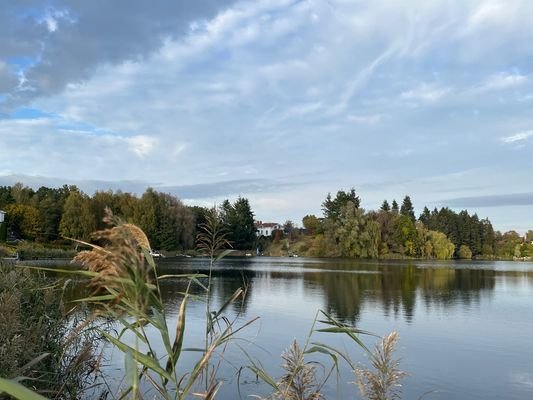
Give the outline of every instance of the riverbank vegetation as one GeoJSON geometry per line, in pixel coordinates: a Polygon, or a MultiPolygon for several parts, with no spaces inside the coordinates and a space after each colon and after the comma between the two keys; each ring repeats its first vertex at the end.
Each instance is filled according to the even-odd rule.
{"type": "Polygon", "coordinates": [[[533,256],[533,231],[529,231],[525,239],[513,231],[503,234],[493,229],[491,222],[467,211],[456,212],[448,208],[435,209],[431,211],[426,207],[417,219],[410,196],[404,196],[401,206],[394,200],[390,204],[386,199],[378,211],[367,211],[360,207],[361,200],[354,190],[340,191],[333,198],[330,193],[322,204],[323,216],[307,215],[302,219],[303,229],[295,229],[289,220],[282,231],[273,233],[271,246],[265,246],[267,254],[280,255],[299,255],[319,257],[376,258],[385,259],[389,258],[460,259],[493,259],[498,258],[511,259],[518,256],[527,258],[533,256]]]}
{"type": "MultiPolygon", "coordinates": [[[[54,285],[41,273],[25,268],[19,268],[12,265],[0,264],[0,328],[0,378],[12,379],[22,383],[36,392],[51,398],[77,398],[88,385],[88,377],[94,369],[94,359],[92,355],[92,342],[94,338],[89,331],[73,329],[77,324],[63,300],[64,287],[54,285]]],[[[77,318],[85,314],[78,309],[77,318]]]]}
{"type": "MultiPolygon", "coordinates": [[[[233,202],[225,199],[219,207],[219,216],[235,249],[247,253],[260,253],[274,255],[298,255],[302,256],[366,258],[489,259],[527,259],[533,257],[533,231],[529,231],[525,239],[513,231],[503,233],[495,231],[490,221],[464,210],[457,212],[446,207],[430,210],[426,206],[417,218],[410,196],[405,196],[401,204],[384,200],[379,210],[366,210],[361,207],[361,200],[354,190],[338,191],[334,197],[329,193],[322,204],[323,215],[306,215],[302,221],[302,228],[296,228],[294,223],[287,221],[281,230],[275,231],[268,237],[257,237],[253,211],[248,199],[240,197],[233,202]]],[[[1,255],[21,255],[27,258],[70,257],[74,252],[72,243],[64,238],[88,240],[92,231],[103,229],[104,208],[109,207],[113,213],[143,229],[155,249],[164,250],[168,255],[187,254],[194,248],[194,241],[200,225],[205,222],[206,208],[186,205],[174,196],[148,189],[140,197],[119,191],[96,192],[90,197],[74,186],[32,189],[21,184],[0,187],[0,209],[6,211],[6,223],[0,224],[12,246],[0,248],[1,255]]]]}
{"type": "MultiPolygon", "coordinates": [[[[143,398],[184,399],[196,397],[214,400],[224,380],[219,374],[224,362],[224,354],[239,347],[234,344],[240,332],[256,320],[243,321],[227,312],[231,305],[242,300],[246,293],[245,288],[239,288],[216,310],[210,301],[211,275],[188,275],[158,276],[155,263],[150,255],[151,246],[147,237],[141,229],[131,223],[123,223],[108,214],[106,221],[115,225],[92,235],[93,244],[84,243],[92,249],[78,253],[76,260],[85,270],[69,273],[87,279],[87,285],[94,292],[88,297],[76,300],[75,304],[92,306],[93,312],[80,323],[71,323],[64,317],[62,296],[51,293],[51,303],[32,297],[49,293],[50,283],[43,288],[27,281],[35,278],[28,269],[11,267],[7,274],[0,275],[0,299],[15,297],[28,306],[23,319],[17,314],[20,307],[0,302],[0,310],[2,315],[13,319],[11,325],[22,329],[0,336],[0,347],[6,356],[0,370],[0,398],[3,391],[19,399],[43,399],[36,396],[37,391],[55,398],[75,399],[89,388],[73,386],[81,391],[68,392],[65,373],[77,372],[76,377],[85,376],[79,372],[88,369],[100,373],[93,355],[98,339],[72,353],[65,348],[69,338],[100,319],[113,321],[113,329],[109,330],[93,327],[91,331],[124,357],[124,371],[119,386],[107,385],[105,375],[99,375],[104,384],[94,398],[143,398]],[[193,349],[184,349],[183,344],[187,331],[186,315],[188,304],[195,299],[190,292],[191,285],[197,285],[205,290],[205,336],[203,344],[193,349]],[[162,298],[159,282],[164,279],[178,279],[186,282],[186,289],[180,296],[176,326],[167,325],[170,319],[162,298]],[[21,379],[19,373],[30,367],[43,374],[36,379],[52,389],[37,387],[33,380],[21,379]],[[19,332],[28,340],[36,341],[38,345],[24,358],[19,356],[29,350],[13,343],[19,340],[19,332]],[[198,355],[196,362],[185,364],[181,361],[186,350],[198,355]],[[79,370],[73,368],[71,361],[63,369],[65,354],[70,354],[79,370]],[[41,323],[28,326],[34,319],[52,321],[51,329],[41,323]],[[46,309],[31,308],[41,302],[46,309]],[[62,378],[58,390],[55,374],[62,378]],[[44,337],[50,345],[38,342],[44,337]],[[33,391],[24,391],[21,383],[33,391]],[[18,366],[29,359],[25,367],[18,366]],[[19,287],[13,280],[22,281],[19,287]],[[49,307],[58,314],[50,314],[49,307]]],[[[244,352],[244,362],[239,374],[249,371],[271,388],[271,394],[263,399],[323,399],[322,389],[343,360],[354,373],[363,399],[390,399],[398,397],[402,373],[392,354],[396,341],[396,334],[385,338],[372,353],[362,342],[360,336],[369,333],[341,323],[323,311],[321,320],[316,319],[303,346],[295,342],[282,357],[285,374],[277,379],[262,367],[260,362],[244,352]],[[346,335],[367,354],[371,367],[366,369],[353,361],[347,352],[311,340],[315,331],[346,335]],[[312,359],[313,355],[328,355],[332,366],[322,366],[327,373],[319,379],[314,370],[323,363],[312,359]]],[[[198,239],[198,247],[210,257],[212,268],[217,252],[228,245],[218,212],[214,210],[207,214],[198,239]]]]}

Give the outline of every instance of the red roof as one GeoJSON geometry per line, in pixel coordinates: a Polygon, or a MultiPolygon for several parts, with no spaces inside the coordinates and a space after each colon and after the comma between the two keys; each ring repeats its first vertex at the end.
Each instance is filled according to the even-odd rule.
{"type": "Polygon", "coordinates": [[[257,229],[258,228],[275,228],[281,226],[277,223],[269,222],[265,223],[261,222],[263,221],[259,221],[255,223],[257,229]]]}

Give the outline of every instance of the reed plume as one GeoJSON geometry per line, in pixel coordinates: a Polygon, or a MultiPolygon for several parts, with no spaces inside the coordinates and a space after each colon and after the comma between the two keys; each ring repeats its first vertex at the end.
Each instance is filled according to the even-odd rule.
{"type": "Polygon", "coordinates": [[[400,380],[407,374],[398,368],[400,360],[394,358],[394,353],[398,338],[397,332],[392,332],[375,345],[373,353],[371,357],[372,370],[364,368],[359,368],[355,370],[356,378],[356,383],[359,388],[362,398],[373,400],[392,400],[401,398],[401,387],[400,380]]]}

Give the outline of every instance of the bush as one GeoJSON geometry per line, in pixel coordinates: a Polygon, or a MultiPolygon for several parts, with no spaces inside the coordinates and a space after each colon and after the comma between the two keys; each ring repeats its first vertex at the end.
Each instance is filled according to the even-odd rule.
{"type": "Polygon", "coordinates": [[[463,259],[471,259],[472,257],[472,252],[469,247],[465,245],[461,245],[457,254],[458,258],[463,259]]]}

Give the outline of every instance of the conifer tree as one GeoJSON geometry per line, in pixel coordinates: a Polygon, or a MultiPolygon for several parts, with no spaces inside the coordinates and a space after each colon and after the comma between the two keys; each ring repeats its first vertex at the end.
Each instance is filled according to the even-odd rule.
{"type": "Polygon", "coordinates": [[[395,199],[393,199],[392,203],[392,207],[391,209],[394,214],[398,214],[399,212],[399,206],[395,199]]]}
{"type": "Polygon", "coordinates": [[[413,222],[417,221],[416,220],[413,205],[409,196],[405,196],[403,200],[402,205],[400,210],[400,214],[405,216],[409,218],[413,222]]]}
{"type": "Polygon", "coordinates": [[[382,204],[380,209],[383,211],[388,212],[390,211],[390,206],[387,200],[384,200],[382,204]]]}

